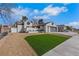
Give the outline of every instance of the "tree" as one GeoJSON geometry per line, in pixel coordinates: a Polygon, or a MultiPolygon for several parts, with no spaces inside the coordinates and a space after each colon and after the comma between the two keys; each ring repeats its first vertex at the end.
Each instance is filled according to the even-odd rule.
{"type": "Polygon", "coordinates": [[[22,21],[23,23],[27,20],[29,19],[25,16],[22,16],[22,21]]]}
{"type": "Polygon", "coordinates": [[[68,26],[66,26],[66,27],[67,30],[71,30],[72,32],[72,27],[68,26]]]}
{"type": "Polygon", "coordinates": [[[21,31],[21,32],[25,32],[24,23],[27,19],[28,20],[29,19],[25,16],[22,16],[22,21],[21,19],[22,23],[22,26],[23,24],[21,31]]]}
{"type": "Polygon", "coordinates": [[[43,19],[39,19],[38,22],[39,25],[43,25],[44,24],[43,19]]]}

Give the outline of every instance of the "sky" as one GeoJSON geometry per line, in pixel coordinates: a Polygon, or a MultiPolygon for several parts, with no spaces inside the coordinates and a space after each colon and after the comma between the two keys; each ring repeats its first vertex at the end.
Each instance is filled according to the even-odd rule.
{"type": "MultiPolygon", "coordinates": [[[[21,16],[26,16],[30,19],[29,20],[41,18],[45,19],[44,20],[44,22],[54,22],[56,24],[64,24],[69,26],[73,26],[75,28],[79,28],[79,3],[19,3],[15,4],[15,7],[11,8],[11,12],[12,10],[14,13],[15,14],[11,14],[11,15],[13,19],[11,19],[13,23],[14,22],[21,19],[21,16]]],[[[0,23],[4,23],[4,21],[2,20],[0,20],[0,23]]]]}

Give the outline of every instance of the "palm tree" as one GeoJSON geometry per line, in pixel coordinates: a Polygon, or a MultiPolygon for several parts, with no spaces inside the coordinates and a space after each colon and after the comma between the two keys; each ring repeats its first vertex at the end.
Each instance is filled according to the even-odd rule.
{"type": "Polygon", "coordinates": [[[29,19],[25,16],[22,16],[22,21],[21,19],[22,25],[22,27],[21,32],[25,32],[24,23],[27,19],[28,20],[29,19]]]}

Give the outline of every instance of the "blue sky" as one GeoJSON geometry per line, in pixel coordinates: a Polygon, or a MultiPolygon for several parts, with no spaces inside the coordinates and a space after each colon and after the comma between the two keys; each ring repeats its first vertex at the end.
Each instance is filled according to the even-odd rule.
{"type": "MultiPolygon", "coordinates": [[[[48,22],[53,22],[57,24],[64,24],[78,28],[79,28],[79,4],[77,3],[71,3],[73,4],[69,3],[19,3],[17,4],[16,5],[13,9],[12,7],[11,9],[15,14],[11,16],[16,19],[15,21],[21,18],[22,15],[29,16],[27,17],[31,20],[34,18],[44,18],[45,20],[43,21],[48,22]]],[[[0,20],[0,23],[3,23],[3,20],[0,20]]]]}

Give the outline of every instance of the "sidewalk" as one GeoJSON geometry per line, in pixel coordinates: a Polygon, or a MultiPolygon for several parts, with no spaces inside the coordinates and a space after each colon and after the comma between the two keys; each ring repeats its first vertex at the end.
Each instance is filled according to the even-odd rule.
{"type": "Polygon", "coordinates": [[[61,44],[56,47],[43,55],[44,56],[79,56],[79,35],[75,35],[77,36],[74,36],[61,44]]]}

